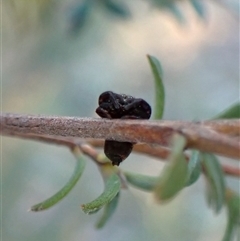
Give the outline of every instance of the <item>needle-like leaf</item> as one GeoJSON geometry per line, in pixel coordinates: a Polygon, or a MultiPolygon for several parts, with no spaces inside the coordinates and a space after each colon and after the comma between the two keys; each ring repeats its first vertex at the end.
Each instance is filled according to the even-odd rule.
{"type": "Polygon", "coordinates": [[[227,203],[228,213],[228,221],[224,236],[222,241],[229,241],[233,240],[234,236],[234,234],[236,234],[237,229],[239,225],[240,219],[240,199],[239,195],[238,195],[231,190],[229,189],[227,189],[226,194],[227,203]]]}
{"type": "Polygon", "coordinates": [[[203,1],[199,0],[190,0],[190,2],[198,15],[202,18],[206,17],[205,16],[205,11],[206,13],[203,1]]]}
{"type": "Polygon", "coordinates": [[[204,173],[207,179],[207,196],[209,204],[209,205],[213,207],[216,213],[218,213],[221,209],[224,203],[225,199],[225,184],[224,175],[220,164],[215,155],[214,155],[210,153],[205,153],[201,153],[202,159],[202,163],[205,171],[204,173]]]}
{"type": "Polygon", "coordinates": [[[196,182],[198,179],[201,173],[201,162],[200,155],[199,151],[195,150],[193,150],[188,163],[188,176],[186,186],[188,186],[196,182]]]}
{"type": "Polygon", "coordinates": [[[76,166],[74,172],[72,176],[63,188],[61,189],[55,194],[51,197],[42,202],[39,203],[35,205],[30,208],[31,211],[40,211],[45,210],[51,207],[63,199],[72,189],[74,187],[81,176],[84,170],[86,162],[85,161],[84,157],[80,152],[78,148],[76,147],[73,152],[75,156],[77,161],[76,166]]]}
{"type": "Polygon", "coordinates": [[[140,189],[143,190],[148,191],[152,191],[154,188],[157,182],[159,177],[154,177],[141,174],[129,172],[124,172],[125,177],[128,182],[129,183],[135,187],[140,189]]]}
{"type": "Polygon", "coordinates": [[[162,77],[163,73],[162,72],[162,68],[159,61],[155,57],[148,55],[147,55],[154,78],[155,82],[155,110],[154,119],[162,119],[164,111],[165,97],[165,92],[162,77]]]}
{"type": "Polygon", "coordinates": [[[236,118],[240,118],[240,102],[238,102],[232,105],[228,108],[222,112],[218,115],[213,118],[214,119],[227,119],[236,118]]]}
{"type": "Polygon", "coordinates": [[[186,160],[184,154],[183,156],[183,151],[186,144],[186,140],[183,136],[177,135],[178,136],[174,136],[172,151],[170,155],[169,160],[162,172],[157,183],[155,187],[155,196],[158,201],[165,201],[170,199],[176,195],[181,189],[183,189],[186,184],[187,177],[188,173],[188,169],[186,160]]]}
{"type": "Polygon", "coordinates": [[[118,193],[113,199],[112,201],[108,203],[104,206],[104,210],[103,214],[99,220],[96,225],[96,228],[100,228],[99,229],[103,227],[112,216],[114,213],[117,207],[119,200],[120,194],[118,193]]]}
{"type": "Polygon", "coordinates": [[[119,176],[115,173],[114,173],[107,178],[106,179],[105,184],[105,188],[102,194],[97,198],[91,202],[86,204],[84,204],[81,206],[83,211],[87,214],[91,214],[96,212],[98,211],[107,204],[111,202],[115,196],[119,193],[121,186],[121,182],[119,176]]]}

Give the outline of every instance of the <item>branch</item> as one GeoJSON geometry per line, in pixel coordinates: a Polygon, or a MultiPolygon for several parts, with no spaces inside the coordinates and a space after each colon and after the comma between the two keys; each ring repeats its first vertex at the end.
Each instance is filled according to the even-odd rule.
{"type": "MultiPolygon", "coordinates": [[[[83,140],[78,138],[70,137],[64,137],[44,135],[29,134],[19,133],[12,133],[11,136],[15,136],[20,137],[24,139],[29,139],[43,142],[53,144],[62,145],[72,149],[77,145],[85,155],[89,156],[96,164],[101,165],[102,163],[101,157],[99,160],[99,154],[93,147],[104,147],[104,140],[92,139],[86,139],[83,143],[83,140]]],[[[149,145],[142,143],[134,145],[133,150],[138,153],[144,154],[164,160],[168,157],[170,153],[170,149],[157,145],[149,145]]],[[[240,169],[226,165],[222,165],[223,172],[228,175],[240,177],[240,169]]],[[[186,154],[187,161],[189,158],[186,154]]]]}
{"type": "MultiPolygon", "coordinates": [[[[138,153],[147,155],[160,159],[164,160],[168,157],[170,152],[169,148],[157,145],[148,145],[144,143],[138,143],[133,146],[133,151],[138,153]]],[[[86,139],[87,143],[94,147],[99,147],[103,148],[104,144],[104,140],[90,139],[86,139]]]]}
{"type": "MultiPolygon", "coordinates": [[[[167,159],[170,154],[171,150],[167,148],[165,148],[161,146],[150,146],[146,144],[137,144],[133,146],[133,151],[139,153],[153,157],[163,160],[163,161],[167,159]]],[[[240,169],[238,168],[227,165],[221,165],[223,170],[223,171],[225,174],[237,177],[240,177],[240,169]]],[[[87,143],[94,147],[103,147],[104,145],[104,141],[100,140],[92,139],[88,140],[87,139],[87,143]]],[[[189,160],[189,156],[185,154],[186,159],[187,161],[189,160]]]]}
{"type": "Polygon", "coordinates": [[[210,152],[232,158],[240,158],[240,144],[239,140],[240,132],[240,119],[222,120],[217,120],[196,122],[182,121],[173,121],[125,120],[117,119],[113,120],[88,118],[66,117],[33,116],[13,114],[2,114],[0,117],[0,133],[3,135],[40,135],[44,135],[69,138],[72,137],[106,139],[120,141],[127,141],[137,143],[157,144],[159,145],[168,146],[171,138],[174,133],[179,133],[185,136],[187,140],[187,148],[194,148],[201,151],[210,152]]]}
{"type": "MultiPolygon", "coordinates": [[[[32,135],[18,134],[17,137],[39,141],[46,143],[65,146],[72,149],[77,145],[83,153],[88,156],[98,165],[102,165],[103,163],[98,152],[93,147],[104,147],[104,141],[102,140],[90,139],[86,139],[86,142],[83,142],[82,139],[74,138],[66,138],[62,137],[37,135],[32,135]]],[[[171,150],[167,148],[160,146],[150,146],[146,144],[135,144],[132,151],[139,153],[151,156],[162,160],[166,160],[170,154],[171,150]]],[[[223,172],[228,175],[234,176],[236,177],[240,177],[240,169],[226,165],[222,165],[223,172]]],[[[121,176],[120,171],[119,174],[123,184],[124,184],[124,179],[121,176]]],[[[189,159],[188,155],[185,155],[187,162],[189,159]]],[[[127,185],[123,185],[124,188],[127,185]]]]}

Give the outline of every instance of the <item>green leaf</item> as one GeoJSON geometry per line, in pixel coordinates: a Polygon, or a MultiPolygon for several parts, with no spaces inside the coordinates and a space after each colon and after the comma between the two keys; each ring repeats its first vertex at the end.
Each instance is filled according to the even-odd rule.
{"type": "Polygon", "coordinates": [[[164,110],[165,98],[165,92],[162,77],[162,69],[160,63],[155,57],[148,55],[147,55],[149,63],[153,73],[155,82],[155,110],[154,119],[162,119],[164,110]]]}
{"type": "Polygon", "coordinates": [[[222,112],[218,115],[213,118],[214,119],[227,119],[236,118],[240,118],[240,102],[238,102],[234,104],[222,112]]]}
{"type": "Polygon", "coordinates": [[[132,186],[133,184],[133,186],[146,191],[152,191],[154,188],[156,184],[159,177],[154,177],[140,174],[129,172],[124,172],[126,179],[132,186]]]}
{"type": "Polygon", "coordinates": [[[178,5],[174,2],[176,2],[176,0],[175,1],[173,0],[174,1],[168,0],[153,0],[154,5],[160,9],[164,10],[165,9],[172,13],[173,15],[177,20],[180,24],[185,24],[186,22],[186,21],[182,13],[179,9],[178,5]]]}
{"type": "Polygon", "coordinates": [[[55,194],[51,197],[42,202],[35,205],[30,208],[31,211],[40,211],[45,210],[51,207],[63,199],[72,189],[74,187],[81,176],[84,170],[86,162],[85,161],[84,156],[79,153],[81,152],[74,152],[75,156],[77,160],[76,166],[74,172],[72,176],[63,188],[61,189],[55,194]]]}
{"type": "Polygon", "coordinates": [[[190,0],[190,2],[197,13],[201,18],[204,18],[205,16],[205,10],[204,5],[202,1],[203,0],[190,0]]]}
{"type": "Polygon", "coordinates": [[[114,173],[108,177],[105,182],[105,188],[102,194],[97,198],[91,202],[86,204],[84,204],[81,206],[83,211],[87,214],[91,214],[96,212],[98,211],[104,206],[113,200],[113,199],[119,192],[121,187],[121,183],[120,179],[117,174],[114,173]]]}
{"type": "Polygon", "coordinates": [[[235,193],[230,190],[227,190],[227,199],[228,217],[228,221],[224,236],[222,241],[229,241],[233,240],[234,236],[236,233],[239,224],[240,218],[240,197],[235,193]]]}
{"type": "Polygon", "coordinates": [[[103,214],[98,222],[97,221],[96,228],[98,228],[99,229],[103,227],[112,216],[116,209],[119,201],[119,196],[120,198],[119,192],[113,199],[112,201],[105,205],[103,214]]]}
{"type": "Polygon", "coordinates": [[[205,171],[204,173],[207,179],[207,185],[208,183],[207,190],[208,190],[207,194],[209,205],[212,206],[216,213],[218,213],[221,209],[224,203],[225,199],[225,184],[224,175],[221,166],[216,157],[216,156],[210,153],[206,153],[202,152],[201,155],[202,163],[205,171]]]}
{"type": "Polygon", "coordinates": [[[193,150],[190,159],[188,163],[188,176],[186,186],[189,186],[197,181],[201,173],[201,164],[200,155],[199,151],[195,150],[193,150]]]}
{"type": "Polygon", "coordinates": [[[177,4],[172,3],[174,4],[169,4],[168,9],[173,15],[179,23],[183,25],[184,24],[186,24],[186,20],[183,14],[182,13],[182,12],[177,5],[177,4]]]}
{"type": "Polygon", "coordinates": [[[130,17],[131,14],[129,9],[126,4],[124,4],[121,2],[117,2],[113,0],[105,0],[104,2],[105,6],[107,9],[108,10],[112,13],[119,16],[119,17],[126,18],[130,17]]]}
{"type": "Polygon", "coordinates": [[[183,189],[186,183],[188,172],[188,168],[186,160],[184,154],[183,156],[183,151],[186,144],[186,139],[182,136],[178,135],[174,136],[172,151],[169,158],[168,162],[162,172],[157,184],[156,183],[155,191],[155,195],[158,201],[165,201],[170,199],[176,195],[181,189],[183,189]]]}
{"type": "Polygon", "coordinates": [[[87,19],[90,14],[91,10],[93,7],[93,2],[88,0],[84,0],[74,5],[70,10],[69,16],[70,30],[73,32],[75,32],[83,27],[86,22],[87,19]]]}

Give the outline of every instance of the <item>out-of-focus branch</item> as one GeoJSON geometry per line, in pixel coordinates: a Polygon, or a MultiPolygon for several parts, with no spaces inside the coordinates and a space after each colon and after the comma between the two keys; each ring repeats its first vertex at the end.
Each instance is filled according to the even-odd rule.
{"type": "Polygon", "coordinates": [[[21,134],[21,133],[16,135],[14,134],[10,136],[13,136],[20,137],[20,138],[33,140],[51,144],[59,145],[67,147],[71,149],[74,149],[75,146],[78,146],[81,151],[86,155],[90,157],[93,161],[99,165],[103,164],[99,158],[99,153],[91,146],[87,143],[79,139],[71,138],[67,138],[55,136],[41,135],[27,134],[21,134]]]}
{"type": "Polygon", "coordinates": [[[240,144],[239,140],[240,128],[240,119],[222,120],[217,120],[196,122],[180,121],[160,121],[138,120],[113,120],[88,118],[66,117],[28,116],[30,115],[6,114],[0,114],[0,133],[3,135],[13,135],[17,136],[22,134],[30,136],[33,135],[46,135],[50,136],[71,138],[72,137],[106,139],[120,141],[127,141],[137,143],[157,144],[159,145],[168,146],[171,138],[174,133],[179,133],[185,136],[187,140],[187,148],[194,148],[202,151],[211,152],[232,158],[240,158],[240,144]]]}
{"type": "MultiPolygon", "coordinates": [[[[134,144],[133,151],[134,151],[141,154],[147,155],[163,160],[163,161],[167,159],[167,158],[170,154],[171,150],[167,148],[160,146],[150,146],[146,144],[136,144],[135,146],[134,144]]],[[[221,165],[224,173],[231,176],[240,177],[240,169],[238,168],[227,165],[221,165]]],[[[104,146],[104,142],[103,140],[89,139],[91,140],[87,140],[87,143],[94,147],[102,147],[104,146]]],[[[189,159],[188,155],[185,155],[185,156],[187,160],[189,159]]]]}
{"type": "MultiPolygon", "coordinates": [[[[147,155],[160,159],[165,160],[168,156],[170,152],[171,151],[167,148],[162,146],[156,145],[149,145],[144,143],[140,143],[133,146],[133,151],[138,153],[147,155]]],[[[92,139],[86,139],[87,143],[88,143],[94,147],[103,147],[104,145],[104,140],[92,139]]]]}
{"type": "Polygon", "coordinates": [[[240,169],[238,168],[227,165],[223,164],[225,165],[222,164],[222,168],[224,173],[228,175],[239,177],[240,177],[240,169]]]}
{"type": "MultiPolygon", "coordinates": [[[[62,145],[72,149],[77,145],[83,153],[91,158],[96,164],[100,165],[103,163],[102,162],[99,157],[99,153],[93,148],[103,147],[104,145],[104,140],[88,139],[87,138],[84,142],[82,139],[76,138],[69,138],[52,136],[36,135],[29,134],[29,135],[22,134],[14,135],[14,134],[11,136],[21,137],[19,138],[28,139],[39,141],[46,143],[58,145],[62,145]]],[[[133,150],[135,152],[151,156],[157,158],[157,159],[166,160],[170,153],[170,149],[160,146],[150,146],[146,144],[140,143],[142,144],[138,144],[134,145],[133,150]]],[[[228,175],[239,177],[240,177],[240,169],[226,165],[222,165],[223,172],[228,175]]],[[[188,160],[189,158],[186,154],[186,159],[188,160]]]]}

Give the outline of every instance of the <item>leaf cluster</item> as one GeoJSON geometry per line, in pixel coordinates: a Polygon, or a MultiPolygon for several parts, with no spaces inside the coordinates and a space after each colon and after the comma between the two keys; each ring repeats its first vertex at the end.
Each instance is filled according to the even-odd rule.
{"type": "MultiPolygon", "coordinates": [[[[92,13],[96,7],[100,8],[105,11],[109,13],[113,16],[123,19],[127,19],[131,17],[131,13],[130,8],[127,3],[121,0],[103,0],[99,1],[91,0],[85,0],[77,4],[71,8],[69,15],[69,19],[70,25],[72,30],[75,31],[79,30],[86,22],[90,17],[92,13]]],[[[176,19],[181,24],[187,22],[184,15],[184,11],[179,9],[179,2],[184,2],[177,0],[150,0],[149,3],[153,7],[160,10],[165,11],[169,11],[176,19]]],[[[195,12],[200,18],[204,19],[206,16],[206,8],[204,4],[201,0],[186,0],[192,7],[195,12]]]]}
{"type": "MultiPolygon", "coordinates": [[[[161,203],[171,201],[180,191],[196,182],[201,174],[205,176],[207,187],[207,191],[206,196],[210,207],[218,214],[226,205],[228,212],[228,222],[223,241],[231,240],[239,223],[240,215],[240,197],[228,187],[226,185],[225,177],[220,163],[216,156],[211,153],[202,152],[198,150],[190,150],[191,154],[186,154],[186,138],[180,133],[175,135],[172,141],[172,146],[168,161],[161,173],[157,176],[153,177],[121,170],[120,168],[110,165],[109,160],[103,155],[99,155],[95,152],[91,154],[93,159],[95,159],[105,184],[105,187],[100,196],[88,203],[80,205],[85,214],[93,214],[104,208],[102,216],[95,226],[98,228],[102,228],[113,214],[116,210],[119,201],[121,189],[129,184],[136,188],[140,189],[144,191],[152,192],[157,202],[161,203]]],[[[41,211],[50,208],[64,198],[72,189],[80,178],[85,168],[85,162],[83,149],[76,145],[72,150],[77,162],[74,172],[72,176],[63,188],[51,197],[44,201],[31,207],[30,211],[41,211]]],[[[155,83],[155,108],[154,119],[162,119],[164,111],[165,95],[163,80],[163,74],[161,66],[159,62],[155,57],[148,55],[147,57],[152,71],[155,83]]],[[[236,103],[226,110],[214,118],[240,118],[240,104],[236,103]]]]}

